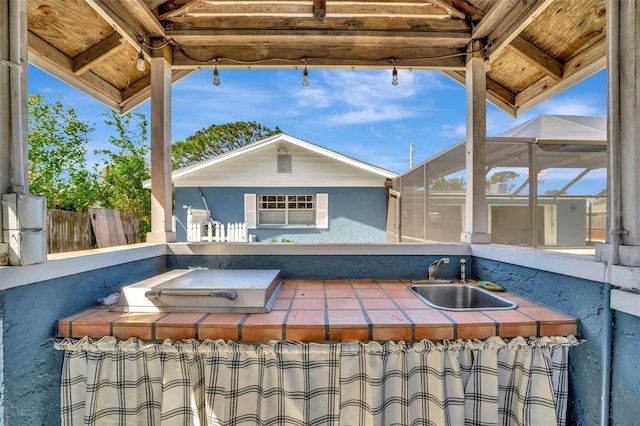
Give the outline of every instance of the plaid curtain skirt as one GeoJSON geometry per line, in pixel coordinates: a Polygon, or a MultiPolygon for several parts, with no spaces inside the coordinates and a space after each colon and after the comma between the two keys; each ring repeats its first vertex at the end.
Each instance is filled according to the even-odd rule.
{"type": "Polygon", "coordinates": [[[219,341],[194,341],[148,343],[135,338],[120,342],[113,337],[57,340],[54,347],[64,352],[61,380],[61,425],[417,425],[564,425],[568,393],[568,349],[580,343],[572,336],[504,340],[496,336],[483,341],[362,342],[310,343],[279,341],[256,345],[219,341]]]}

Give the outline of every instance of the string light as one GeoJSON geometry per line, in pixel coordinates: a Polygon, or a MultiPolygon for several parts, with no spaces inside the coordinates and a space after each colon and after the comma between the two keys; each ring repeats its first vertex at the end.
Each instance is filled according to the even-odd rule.
{"type": "Polygon", "coordinates": [[[391,82],[393,86],[397,86],[399,83],[398,72],[395,65],[395,59],[393,59],[392,62],[393,63],[392,78],[391,82]]]}
{"type": "Polygon", "coordinates": [[[141,49],[138,55],[137,64],[136,62],[136,67],[138,71],[143,72],[146,70],[145,60],[144,55],[142,49],[141,49]]]}
{"type": "Polygon", "coordinates": [[[144,41],[139,35],[138,37],[138,41],[140,45],[140,50],[138,54],[136,65],[136,67],[138,71],[143,72],[146,70],[144,54],[143,53],[143,49],[144,41]]]}
{"type": "Polygon", "coordinates": [[[218,58],[216,58],[215,61],[215,65],[213,73],[213,83],[215,86],[219,86],[220,84],[220,78],[218,68],[218,58]]]}
{"type": "Polygon", "coordinates": [[[305,67],[304,65],[303,76],[302,85],[304,86],[308,86],[309,84],[308,73],[307,64],[307,60],[305,57],[304,61],[305,67]]]}

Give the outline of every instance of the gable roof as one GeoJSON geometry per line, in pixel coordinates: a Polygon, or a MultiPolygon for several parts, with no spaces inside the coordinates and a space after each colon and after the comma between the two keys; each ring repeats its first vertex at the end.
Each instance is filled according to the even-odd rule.
{"type": "MultiPolygon", "coordinates": [[[[204,170],[219,167],[235,159],[268,148],[266,147],[288,144],[295,146],[330,160],[373,176],[374,177],[394,179],[397,175],[393,172],[339,153],[309,142],[300,139],[284,133],[280,133],[261,140],[196,163],[173,171],[171,177],[174,184],[188,180],[198,173],[204,170]]],[[[148,182],[145,182],[145,186],[148,187],[148,182]]]]}

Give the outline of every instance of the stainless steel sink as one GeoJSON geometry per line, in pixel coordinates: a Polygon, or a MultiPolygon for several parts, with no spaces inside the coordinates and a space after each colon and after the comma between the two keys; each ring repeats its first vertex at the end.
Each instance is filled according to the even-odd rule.
{"type": "Polygon", "coordinates": [[[491,292],[471,285],[455,284],[417,284],[409,287],[409,289],[428,305],[434,308],[453,311],[503,310],[513,309],[517,308],[518,304],[491,292]]]}

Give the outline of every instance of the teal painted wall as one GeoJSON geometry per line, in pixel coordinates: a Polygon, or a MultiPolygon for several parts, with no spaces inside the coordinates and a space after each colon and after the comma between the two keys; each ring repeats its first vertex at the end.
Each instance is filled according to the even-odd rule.
{"type": "MultiPolygon", "coordinates": [[[[285,277],[316,278],[425,278],[428,264],[440,256],[166,256],[135,262],[6,290],[0,292],[0,311],[2,315],[2,360],[4,417],[0,424],[13,425],[59,425],[59,377],[63,355],[51,347],[57,320],[81,311],[94,304],[98,298],[109,294],[122,286],[174,268],[201,266],[220,268],[281,268],[285,277]]],[[[570,381],[569,424],[587,425],[598,424],[599,416],[603,284],[480,258],[467,258],[470,276],[495,281],[513,293],[573,316],[578,319],[578,335],[586,341],[570,351],[570,381]]],[[[640,406],[637,402],[640,389],[640,318],[616,312],[614,318],[611,407],[611,424],[636,424],[640,416],[640,406]]],[[[459,257],[451,256],[451,262],[443,267],[439,277],[456,278],[459,273],[459,257]]]]}
{"type": "MultiPolygon", "coordinates": [[[[600,371],[602,356],[604,284],[490,260],[474,257],[472,263],[472,273],[474,277],[498,283],[508,291],[571,316],[578,320],[578,336],[586,341],[569,351],[570,371],[569,391],[570,395],[568,416],[569,424],[584,425],[594,425],[599,424],[600,415],[601,375],[600,371]]],[[[614,311],[611,405],[611,425],[627,425],[638,424],[640,417],[640,405],[638,401],[640,394],[640,318],[614,311]]]]}
{"type": "MultiPolygon", "coordinates": [[[[327,193],[329,200],[329,229],[295,228],[261,228],[249,230],[250,234],[255,234],[258,241],[269,241],[274,238],[279,241],[285,238],[300,242],[384,242],[386,238],[386,188],[312,188],[202,188],[204,197],[214,219],[226,224],[244,221],[244,193],[267,194],[306,194],[327,193]]],[[[179,241],[186,241],[186,209],[182,207],[189,204],[192,208],[205,209],[199,188],[175,188],[175,196],[176,216],[177,220],[176,229],[179,241]]]]}
{"type": "Polygon", "coordinates": [[[162,257],[129,263],[112,267],[10,289],[0,292],[0,307],[2,311],[2,353],[4,381],[2,388],[4,395],[4,421],[0,420],[0,424],[10,426],[42,425],[47,426],[59,424],[60,375],[62,366],[62,352],[53,349],[52,339],[56,336],[56,325],[58,320],[70,316],[96,304],[97,299],[117,291],[122,286],[166,271],[166,257],[162,257]]]}

